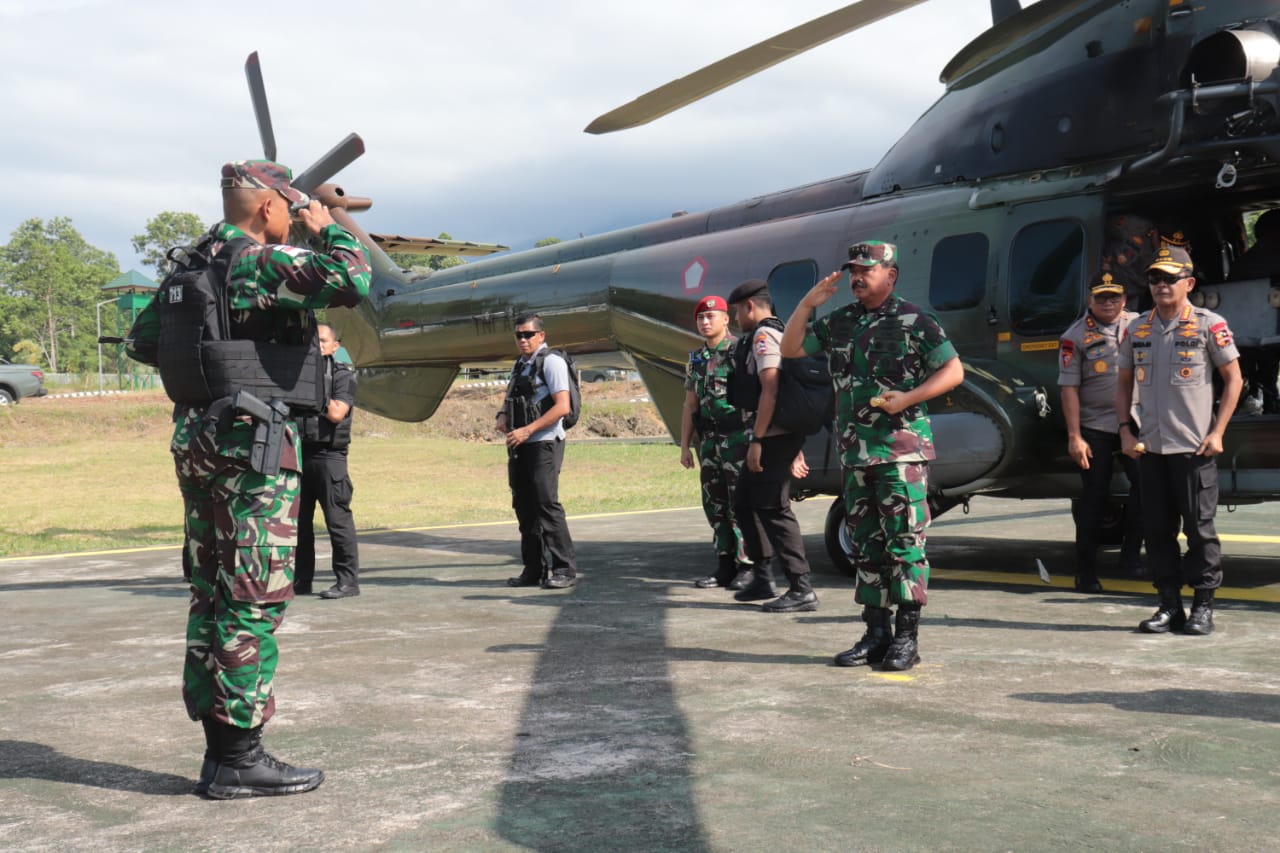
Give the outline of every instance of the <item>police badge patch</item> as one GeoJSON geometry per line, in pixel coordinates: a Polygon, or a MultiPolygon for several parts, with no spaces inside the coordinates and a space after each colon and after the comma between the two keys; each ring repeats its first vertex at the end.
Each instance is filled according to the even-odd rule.
{"type": "Polygon", "coordinates": [[[1061,340],[1060,352],[1061,364],[1064,369],[1070,366],[1074,357],[1074,341],[1067,339],[1061,340]]]}
{"type": "Polygon", "coordinates": [[[1214,338],[1215,345],[1220,349],[1224,349],[1232,346],[1233,342],[1232,336],[1226,322],[1224,321],[1215,324],[1209,328],[1214,338]]]}

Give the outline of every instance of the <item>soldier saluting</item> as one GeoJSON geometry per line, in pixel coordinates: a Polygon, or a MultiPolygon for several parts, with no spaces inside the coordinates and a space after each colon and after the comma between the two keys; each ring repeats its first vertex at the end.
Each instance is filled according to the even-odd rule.
{"type": "Polygon", "coordinates": [[[849,260],[841,267],[848,270],[855,304],[839,308],[807,328],[811,313],[835,295],[841,272],[834,272],[816,284],[801,300],[787,324],[781,347],[784,358],[827,351],[836,395],[836,416],[847,524],[857,575],[856,600],[862,604],[866,633],[853,647],[835,656],[836,665],[851,666],[879,663],[887,670],[908,670],[918,662],[918,627],[921,608],[926,604],[929,567],[925,553],[925,531],[928,525],[928,461],[935,457],[925,402],[958,386],[965,374],[956,350],[932,315],[894,294],[898,274],[896,245],[879,241],[866,241],[849,247],[849,260]],[[889,606],[898,605],[894,629],[891,633],[889,606]]]}
{"type": "Polygon", "coordinates": [[[184,576],[191,588],[182,689],[188,714],[205,729],[206,753],[196,790],[218,799],[298,793],[315,789],[325,778],[319,769],[294,768],[264,752],[260,731],[275,711],[273,684],[278,654],[274,634],[292,597],[300,475],[299,438],[289,405],[319,407],[323,384],[312,309],[331,306],[355,307],[367,294],[370,281],[368,258],[356,237],[333,221],[327,208],[290,186],[291,170],[273,161],[247,160],[225,164],[221,173],[224,220],[178,258],[180,273],[171,274],[134,323],[127,351],[131,358],[159,366],[168,396],[175,401],[172,449],[185,511],[184,576]],[[292,210],[323,245],[319,252],[287,245],[292,210]]]}

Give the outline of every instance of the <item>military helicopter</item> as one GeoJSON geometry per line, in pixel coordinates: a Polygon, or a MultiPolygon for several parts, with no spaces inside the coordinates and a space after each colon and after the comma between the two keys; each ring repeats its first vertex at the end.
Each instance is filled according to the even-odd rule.
{"type": "MultiPolygon", "coordinates": [[[[1198,265],[1195,299],[1226,316],[1245,352],[1274,359],[1280,350],[1280,293],[1270,280],[1232,281],[1232,265],[1246,249],[1245,213],[1280,204],[1280,0],[1044,0],[1022,9],[1016,0],[992,0],[992,26],[953,57],[940,74],[946,91],[873,168],[703,211],[413,277],[398,269],[379,245],[481,254],[497,247],[474,244],[452,247],[363,232],[347,213],[368,205],[329,184],[315,191],[370,248],[376,276],[366,304],[331,316],[361,373],[359,406],[392,418],[414,421],[430,418],[463,365],[511,358],[511,318],[536,309],[556,344],[578,353],[620,350],[632,359],[673,436],[678,435],[685,356],[698,342],[691,307],[708,292],[724,293],[746,278],[766,278],[783,319],[818,278],[841,264],[847,245],[868,238],[900,245],[899,294],[934,310],[963,356],[965,384],[930,405],[938,457],[931,470],[931,503],[936,514],[984,493],[1021,498],[1069,498],[1079,490],[1076,469],[1068,458],[1056,387],[1058,335],[1083,312],[1087,275],[1105,265],[1143,297],[1142,272],[1163,239],[1188,241],[1198,265]]],[[[591,123],[588,132],[607,132],[647,122],[796,53],[857,29],[922,0],[861,0],[650,92],[591,123]]],[[[1227,431],[1220,483],[1223,503],[1240,504],[1280,498],[1280,413],[1240,411],[1227,431]]],[[[840,494],[840,471],[832,436],[824,429],[805,446],[812,473],[799,485],[806,494],[840,494]]],[[[311,189],[359,153],[350,138],[300,178],[311,189]]],[[[826,542],[834,562],[844,567],[842,501],[836,499],[827,518],[826,542]]],[[[260,74],[249,78],[268,156],[275,154],[260,74]]]]}

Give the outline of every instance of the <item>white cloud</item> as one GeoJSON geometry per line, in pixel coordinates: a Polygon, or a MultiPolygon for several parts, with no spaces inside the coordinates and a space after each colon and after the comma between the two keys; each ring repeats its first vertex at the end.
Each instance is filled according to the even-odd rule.
{"type": "Polygon", "coordinates": [[[138,266],[128,239],[162,210],[190,210],[211,221],[217,214],[216,171],[223,162],[261,152],[241,66],[250,50],[260,50],[281,159],[299,171],[353,129],[363,135],[369,152],[338,177],[350,193],[376,199],[361,221],[369,229],[430,236],[444,230],[458,237],[526,246],[537,237],[587,234],[667,216],[675,209],[697,210],[870,166],[942,91],[937,74],[955,51],[989,24],[988,0],[935,0],[832,42],[643,128],[600,138],[581,133],[589,120],[655,86],[831,9],[839,0],[685,0],[552,0],[538,4],[504,0],[475,0],[466,4],[388,0],[355,8],[345,2],[281,0],[264,16],[254,4],[0,1],[0,55],[5,72],[0,104],[7,125],[0,148],[9,175],[0,205],[0,241],[28,217],[70,216],[89,242],[116,253],[124,269],[138,266]]]}

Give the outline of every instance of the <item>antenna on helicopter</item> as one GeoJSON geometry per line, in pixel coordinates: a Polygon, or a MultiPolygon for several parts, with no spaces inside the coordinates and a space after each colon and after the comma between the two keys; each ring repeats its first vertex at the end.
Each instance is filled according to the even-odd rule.
{"type": "MultiPolygon", "coordinates": [[[[690,74],[663,85],[597,118],[584,131],[595,134],[607,133],[639,126],[683,107],[750,76],[845,34],[919,4],[925,0],[861,0],[769,38],[690,74]]],[[[1017,6],[1017,0],[992,0],[994,13],[996,4],[1017,6]]]]}

